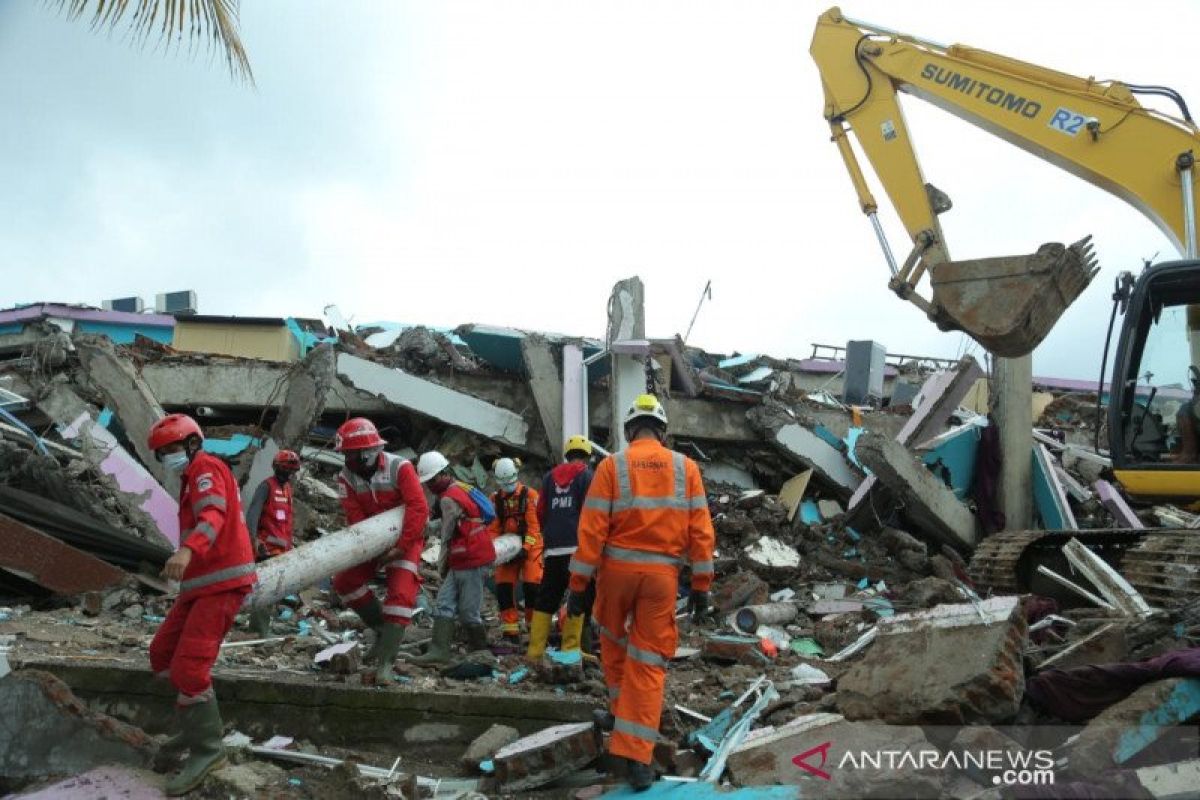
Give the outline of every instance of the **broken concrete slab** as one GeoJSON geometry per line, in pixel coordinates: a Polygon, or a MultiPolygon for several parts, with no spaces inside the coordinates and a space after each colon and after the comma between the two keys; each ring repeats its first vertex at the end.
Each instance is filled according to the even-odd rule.
{"type": "Polygon", "coordinates": [[[586,766],[598,757],[601,751],[599,736],[593,723],[585,722],[555,726],[518,740],[500,749],[494,756],[495,774],[501,792],[518,792],[543,786],[586,766]]]}
{"type": "Polygon", "coordinates": [[[158,400],[128,359],[117,352],[112,342],[106,335],[76,335],[73,339],[82,370],[88,382],[98,390],[120,423],[143,465],[160,484],[166,483],[167,474],[148,445],[148,437],[151,427],[166,414],[158,400]]]}
{"type": "Polygon", "coordinates": [[[1094,585],[1105,599],[1122,613],[1129,616],[1145,617],[1151,614],[1152,610],[1137,590],[1132,587],[1124,577],[1076,539],[1072,538],[1063,548],[1063,553],[1071,565],[1094,585]]]}
{"type": "Polygon", "coordinates": [[[1196,787],[1200,786],[1200,758],[1187,761],[1141,768],[1136,771],[1137,780],[1155,800],[1188,800],[1196,796],[1196,787]]]}
{"type": "Polygon", "coordinates": [[[1083,774],[1096,774],[1127,762],[1147,747],[1167,736],[1179,736],[1190,729],[1179,727],[1200,712],[1200,678],[1174,678],[1144,685],[1128,697],[1105,710],[1089,723],[1071,747],[1069,756],[1072,769],[1083,774]]]}
{"type": "Polygon", "coordinates": [[[939,797],[940,780],[931,769],[927,774],[882,762],[877,769],[862,761],[862,753],[894,752],[897,765],[905,753],[916,757],[933,747],[919,727],[848,721],[838,714],[820,713],[801,716],[780,727],[767,726],[751,732],[729,756],[728,769],[733,781],[744,786],[787,784],[806,799],[858,797],[939,797]],[[878,794],[879,784],[888,783],[888,794],[878,794]]]}
{"type": "Polygon", "coordinates": [[[1079,666],[1117,663],[1127,660],[1129,653],[1129,646],[1127,636],[1128,626],[1114,622],[1104,624],[1089,634],[1044,660],[1038,666],[1039,670],[1054,668],[1068,669],[1079,666]]]}
{"type": "Polygon", "coordinates": [[[0,568],[60,595],[71,595],[107,589],[120,583],[125,573],[98,558],[64,543],[4,514],[0,514],[0,568]]]}
{"type": "Polygon", "coordinates": [[[1042,521],[1042,527],[1051,530],[1077,530],[1078,526],[1067,498],[1067,490],[1058,476],[1057,463],[1043,444],[1035,442],[1033,450],[1033,487],[1035,507],[1042,521]]]}
{"type": "Polygon", "coordinates": [[[120,798],[124,800],[162,800],[165,796],[164,792],[167,776],[157,774],[147,769],[135,769],[113,766],[102,766],[37,790],[20,795],[23,800],[96,800],[100,798],[120,798]]]}
{"type": "Polygon", "coordinates": [[[769,599],[770,589],[768,584],[753,572],[746,570],[740,570],[729,576],[718,580],[712,593],[713,606],[719,614],[726,614],[744,606],[766,603],[769,599]]]}
{"type": "Polygon", "coordinates": [[[295,369],[288,383],[285,396],[270,432],[270,437],[281,448],[299,452],[307,440],[312,427],[319,419],[325,408],[330,389],[336,382],[336,353],[332,346],[324,343],[311,350],[295,369]]]}
{"type": "Polygon", "coordinates": [[[868,432],[859,437],[856,448],[859,459],[872,471],[877,478],[903,501],[905,514],[924,532],[953,547],[968,551],[974,548],[976,541],[976,520],[970,510],[958,500],[953,491],[942,483],[901,444],[891,439],[868,432]]]}
{"type": "Polygon", "coordinates": [[[520,415],[477,398],[398,370],[389,368],[343,352],[337,359],[337,373],[357,389],[381,397],[396,406],[430,417],[446,424],[465,429],[490,439],[522,449],[530,449],[527,423],[520,415]]]}
{"type": "Polygon", "coordinates": [[[758,638],[751,636],[712,635],[705,638],[701,650],[701,656],[704,660],[727,664],[738,663],[756,667],[762,667],[769,663],[769,659],[763,652],[758,638]]]}
{"type": "Polygon", "coordinates": [[[9,744],[0,749],[0,776],[15,779],[77,774],[105,764],[118,764],[141,767],[150,766],[156,749],[150,737],[143,731],[106,715],[93,712],[59,679],[45,672],[25,669],[12,672],[0,680],[0,740],[9,744]]]}
{"type": "Polygon", "coordinates": [[[763,437],[790,459],[813,471],[816,477],[843,498],[848,498],[860,484],[863,478],[848,460],[844,453],[820,435],[797,421],[793,421],[777,409],[758,405],[746,412],[746,417],[756,429],[761,431],[763,437]]]}
{"type": "Polygon", "coordinates": [[[478,770],[481,762],[493,758],[498,751],[520,739],[520,733],[514,728],[499,724],[493,724],[489,729],[472,741],[461,758],[462,764],[470,770],[478,770]]]}
{"type": "Polygon", "coordinates": [[[114,481],[117,491],[112,494],[125,514],[147,538],[160,538],[174,547],[178,545],[178,505],[175,499],[141,463],[119,443],[113,435],[96,421],[96,411],[67,386],[60,384],[55,386],[38,402],[38,408],[55,422],[61,435],[78,447],[86,460],[114,481]]]}
{"type": "Polygon", "coordinates": [[[784,570],[794,569],[800,565],[800,555],[796,549],[772,537],[762,537],[743,549],[744,556],[753,569],[784,570]]]}
{"type": "Polygon", "coordinates": [[[1015,715],[1024,691],[1022,656],[1028,629],[1017,597],[1000,597],[972,603],[939,606],[931,610],[893,616],[878,621],[876,641],[864,659],[853,665],[840,679],[838,689],[838,708],[849,719],[880,719],[893,724],[957,724],[1004,721],[1015,715]]]}
{"type": "Polygon", "coordinates": [[[788,511],[788,518],[789,522],[793,521],[800,507],[814,471],[810,469],[806,469],[786,481],[781,488],[779,494],[780,501],[788,511]]]}
{"type": "Polygon", "coordinates": [[[563,383],[559,378],[558,369],[550,343],[542,335],[530,334],[522,338],[520,346],[528,382],[547,438],[548,452],[557,454],[562,448],[567,436],[576,434],[565,434],[563,427],[563,410],[564,390],[563,383]]]}
{"type": "Polygon", "coordinates": [[[1120,527],[1134,529],[1144,529],[1144,525],[1112,484],[1104,480],[1096,480],[1093,486],[1102,504],[1112,515],[1120,527]]]}

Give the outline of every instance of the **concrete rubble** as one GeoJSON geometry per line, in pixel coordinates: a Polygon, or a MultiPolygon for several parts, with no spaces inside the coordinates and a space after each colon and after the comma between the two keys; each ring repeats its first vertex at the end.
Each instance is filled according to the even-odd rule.
{"type": "MultiPolygon", "coordinates": [[[[384,551],[399,527],[399,512],[347,528],[338,502],[333,432],[350,415],[375,419],[391,450],[410,458],[434,447],[448,455],[459,476],[491,491],[489,468],[502,455],[522,458],[522,479],[536,486],[569,435],[584,433],[606,450],[623,445],[614,419],[633,396],[652,387],[671,416],[672,444],[702,468],[717,539],[712,619],[692,624],[681,588],[678,650],[671,666],[655,764],[675,780],[654,789],[771,797],[770,784],[801,788],[804,797],[964,797],[993,788],[987,770],[843,766],[848,753],[941,753],[1033,747],[1017,730],[1052,739],[1061,782],[1091,780],[1097,770],[1117,771],[1168,796],[1196,768],[1152,735],[1195,717],[1194,681],[1187,677],[1152,682],[1089,722],[1066,727],[1029,703],[1029,681],[1054,670],[1138,661],[1190,647],[1200,635],[1200,565],[1186,544],[1200,518],[1187,505],[1138,507],[1124,500],[1103,455],[1092,450],[1095,411],[1073,391],[1041,397],[1031,453],[1034,530],[994,532],[986,492],[986,382],[978,361],[893,357],[861,406],[843,402],[841,348],[816,345],[809,359],[710,353],[674,339],[647,338],[645,289],[636,277],[615,286],[603,339],[473,325],[447,330],[391,324],[324,330],[308,324],[291,361],[173,349],[166,337],[129,336],[120,342],[31,320],[0,337],[0,386],[26,400],[0,426],[0,650],[13,672],[0,680],[0,703],[47,716],[57,738],[84,743],[74,761],[58,755],[32,770],[39,743],[22,740],[0,750],[0,791],[77,792],[90,785],[133,796],[160,791],[162,777],[144,771],[172,703],[168,688],[150,682],[145,650],[173,597],[157,574],[178,538],[174,488],[144,446],[145,432],[163,413],[189,412],[203,424],[207,449],[230,462],[247,498],[266,475],[278,449],[301,451],[305,467],[295,481],[296,551],[260,565],[260,584],[248,604],[271,610],[270,636],[252,634],[242,613],[213,672],[238,755],[205,789],[222,795],[303,796],[589,796],[620,788],[620,778],[595,771],[605,742],[589,721],[607,693],[597,662],[531,669],[517,647],[470,653],[460,640],[447,670],[412,663],[430,637],[430,611],[438,586],[436,545],[423,554],[421,606],[390,687],[376,687],[360,663],[374,637],[324,582],[330,572],[384,551]],[[1125,532],[1167,527],[1156,539],[1125,532]]],[[[489,592],[483,610],[490,630],[498,626],[495,599],[489,592]]]]}

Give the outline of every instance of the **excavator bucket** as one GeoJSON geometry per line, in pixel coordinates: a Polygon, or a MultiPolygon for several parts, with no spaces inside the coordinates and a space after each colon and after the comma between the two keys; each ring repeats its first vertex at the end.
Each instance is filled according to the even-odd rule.
{"type": "Polygon", "coordinates": [[[936,321],[942,329],[964,331],[998,357],[1016,357],[1030,353],[1048,334],[1059,318],[1088,285],[1098,269],[1089,236],[1068,247],[1058,243],[1045,243],[1033,255],[1000,257],[942,263],[932,269],[931,282],[936,321]]]}

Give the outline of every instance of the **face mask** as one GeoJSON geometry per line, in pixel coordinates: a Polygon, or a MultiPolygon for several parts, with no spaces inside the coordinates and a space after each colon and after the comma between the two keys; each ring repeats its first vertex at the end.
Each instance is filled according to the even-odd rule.
{"type": "Polygon", "coordinates": [[[292,473],[285,471],[276,471],[274,474],[277,480],[281,483],[287,483],[289,480],[292,473]]]}
{"type": "Polygon", "coordinates": [[[165,468],[172,473],[181,473],[187,467],[189,460],[187,453],[181,451],[167,454],[163,457],[162,462],[165,468]]]}
{"type": "Polygon", "coordinates": [[[515,481],[509,483],[503,483],[499,484],[501,490],[507,494],[514,492],[517,486],[517,482],[515,481]]]}

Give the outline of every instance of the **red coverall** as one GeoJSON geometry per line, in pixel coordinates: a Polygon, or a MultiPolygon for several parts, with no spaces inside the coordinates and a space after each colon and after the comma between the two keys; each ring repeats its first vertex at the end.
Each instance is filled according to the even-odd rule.
{"type": "Polygon", "coordinates": [[[537,510],[539,494],[536,490],[519,482],[513,492],[507,494],[501,490],[491,496],[497,515],[487,530],[493,539],[505,534],[521,535],[525,558],[497,566],[494,571],[497,599],[500,610],[501,632],[507,636],[519,636],[519,613],[516,606],[515,586],[519,579],[523,582],[526,624],[532,617],[538,589],[543,577],[543,543],[537,510]]]}
{"type": "Polygon", "coordinates": [[[293,493],[290,481],[282,483],[273,474],[263,481],[256,491],[247,514],[247,522],[255,530],[257,546],[268,558],[290,551],[294,547],[293,532],[293,493]]]}
{"type": "Polygon", "coordinates": [[[179,595],[150,644],[149,652],[151,667],[156,674],[168,677],[178,692],[177,703],[182,706],[212,700],[211,668],[219,652],[221,642],[232,626],[237,612],[256,581],[254,559],[249,535],[244,523],[237,484],[229,469],[219,458],[201,451],[194,456],[182,476],[179,503],[181,546],[190,549],[193,555],[182,577],[179,595]]]}
{"type": "Polygon", "coordinates": [[[636,440],[625,450],[604,459],[596,470],[580,519],[578,548],[571,562],[570,590],[581,593],[596,574],[596,599],[593,613],[601,635],[601,662],[615,724],[609,747],[610,753],[649,764],[659,728],[667,664],[674,655],[677,642],[675,607],[679,566],[690,560],[692,590],[707,591],[713,579],[714,533],[699,469],[692,460],[652,440],[636,440]]]}
{"type": "Polygon", "coordinates": [[[389,561],[382,557],[357,565],[333,576],[333,588],[344,604],[354,610],[368,604],[371,591],[368,583],[382,566],[386,575],[387,591],[383,607],[384,622],[409,625],[415,612],[417,592],[420,586],[419,565],[429,513],[424,491],[410,462],[394,454],[380,453],[376,471],[368,482],[345,468],[338,476],[338,488],[347,523],[351,525],[388,510],[403,506],[405,510],[401,533],[389,561]]]}

